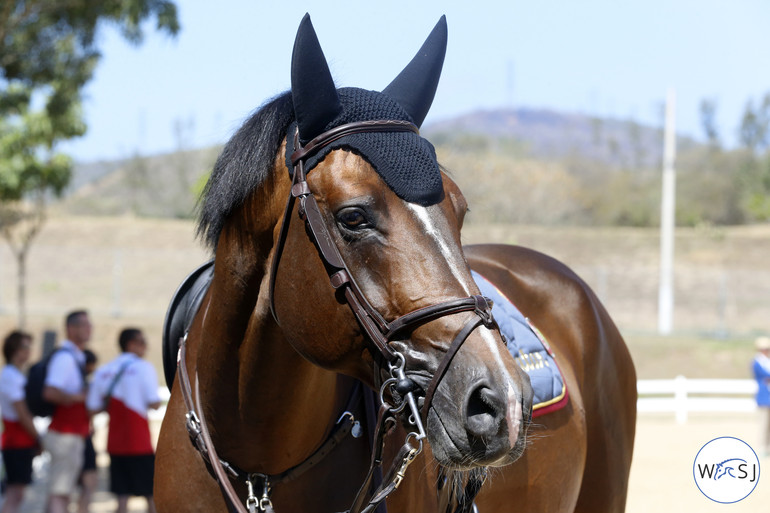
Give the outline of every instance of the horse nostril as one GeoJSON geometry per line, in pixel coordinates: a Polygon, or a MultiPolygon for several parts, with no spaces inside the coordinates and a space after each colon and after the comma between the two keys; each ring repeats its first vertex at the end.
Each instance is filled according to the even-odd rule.
{"type": "Polygon", "coordinates": [[[504,417],[504,402],[498,393],[484,385],[480,385],[474,389],[468,398],[466,412],[466,429],[469,435],[478,438],[487,438],[496,435],[500,429],[500,424],[504,417]]]}

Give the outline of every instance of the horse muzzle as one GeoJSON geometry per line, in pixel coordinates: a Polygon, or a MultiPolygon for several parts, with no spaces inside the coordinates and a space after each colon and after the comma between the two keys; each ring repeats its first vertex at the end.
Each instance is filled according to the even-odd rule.
{"type": "MultiPolygon", "coordinates": [[[[427,435],[434,456],[441,465],[455,469],[464,470],[482,466],[502,466],[513,462],[523,453],[527,428],[531,419],[532,390],[527,376],[516,367],[512,368],[513,375],[506,369],[491,369],[484,365],[464,365],[462,359],[449,369],[438,386],[428,410],[424,413],[427,435]]],[[[423,379],[415,377],[422,387],[423,379]]]]}

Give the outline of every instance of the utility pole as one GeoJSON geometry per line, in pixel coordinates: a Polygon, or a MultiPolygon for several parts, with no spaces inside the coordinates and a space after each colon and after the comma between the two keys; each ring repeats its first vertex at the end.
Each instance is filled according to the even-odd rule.
{"type": "Polygon", "coordinates": [[[675,109],[675,93],[674,89],[668,89],[665,108],[664,145],[662,181],[660,244],[660,267],[658,313],[658,334],[667,335],[672,332],[674,303],[673,280],[674,271],[673,262],[674,258],[675,194],[676,178],[674,165],[676,149],[675,109]]]}

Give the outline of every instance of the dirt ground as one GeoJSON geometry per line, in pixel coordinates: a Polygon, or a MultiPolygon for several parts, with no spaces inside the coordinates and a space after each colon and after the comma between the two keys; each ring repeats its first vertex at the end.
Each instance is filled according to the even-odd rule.
{"type": "Polygon", "coordinates": [[[672,415],[657,415],[646,414],[639,417],[626,513],[668,512],[685,513],[695,512],[706,513],[710,512],[753,513],[770,510],[770,477],[762,475],[770,469],[770,458],[760,456],[760,478],[755,489],[745,500],[732,504],[720,504],[712,501],[701,494],[693,479],[692,468],[695,457],[702,446],[713,439],[722,436],[731,436],[742,439],[758,452],[759,418],[757,414],[690,415],[687,424],[677,425],[672,415]]]}
{"type": "MultiPolygon", "coordinates": [[[[693,480],[692,467],[695,456],[701,447],[712,439],[722,436],[731,436],[740,438],[757,449],[759,419],[757,414],[747,414],[710,416],[691,414],[687,424],[678,425],[672,415],[646,414],[639,417],[634,458],[630,479],[626,513],[648,513],[652,511],[664,513],[717,512],[743,513],[767,511],[770,503],[770,477],[762,475],[770,469],[770,458],[766,457],[760,460],[760,478],[756,489],[744,500],[734,504],[726,505],[713,502],[700,493],[693,480]]],[[[114,511],[116,504],[115,499],[107,492],[108,478],[106,457],[100,455],[100,488],[94,499],[91,509],[92,513],[105,513],[114,511]]],[[[22,513],[41,513],[44,496],[44,478],[28,491],[27,502],[22,513]]],[[[131,513],[145,512],[145,504],[142,499],[132,497],[129,507],[131,513]]],[[[97,450],[103,446],[103,432],[94,440],[97,450]]]]}

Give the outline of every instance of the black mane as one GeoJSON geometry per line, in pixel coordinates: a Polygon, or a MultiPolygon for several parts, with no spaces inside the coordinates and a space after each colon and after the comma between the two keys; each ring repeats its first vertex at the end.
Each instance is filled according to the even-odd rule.
{"type": "Polygon", "coordinates": [[[199,208],[197,233],[210,248],[215,249],[222,229],[228,216],[245,201],[246,197],[267,178],[275,162],[276,154],[289,126],[295,120],[291,92],[286,92],[267,102],[247,120],[225,146],[218,158],[203,194],[199,208]]]}

